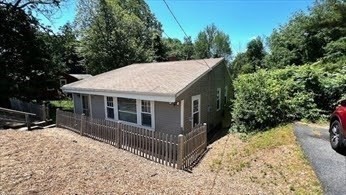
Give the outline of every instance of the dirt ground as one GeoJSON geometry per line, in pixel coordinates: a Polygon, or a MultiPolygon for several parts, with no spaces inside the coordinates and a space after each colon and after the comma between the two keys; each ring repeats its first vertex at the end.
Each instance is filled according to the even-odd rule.
{"type": "Polygon", "coordinates": [[[0,194],[118,194],[293,194],[303,192],[311,187],[311,182],[318,182],[310,166],[296,154],[299,146],[295,145],[274,148],[269,152],[258,151],[243,166],[240,161],[240,166],[234,167],[227,163],[232,156],[231,151],[244,145],[243,141],[236,136],[230,134],[221,138],[210,145],[210,149],[199,165],[193,169],[192,173],[178,170],[155,163],[120,149],[117,149],[110,145],[87,138],[63,129],[55,128],[28,132],[9,130],[0,130],[0,194]]]}

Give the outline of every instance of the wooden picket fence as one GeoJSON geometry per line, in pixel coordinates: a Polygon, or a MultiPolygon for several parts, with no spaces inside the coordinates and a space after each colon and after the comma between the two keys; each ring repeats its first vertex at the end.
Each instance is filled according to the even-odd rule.
{"type": "Polygon", "coordinates": [[[149,160],[179,169],[190,169],[199,159],[206,149],[207,145],[207,132],[206,125],[199,125],[190,132],[186,134],[174,135],[167,134],[138,127],[118,122],[92,118],[82,115],[59,110],[56,111],[56,123],[57,127],[62,127],[73,131],[80,134],[112,145],[148,159],[149,160]]]}

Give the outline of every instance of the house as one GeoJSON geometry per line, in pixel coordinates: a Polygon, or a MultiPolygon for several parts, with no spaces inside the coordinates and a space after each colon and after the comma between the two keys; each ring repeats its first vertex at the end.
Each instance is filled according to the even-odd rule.
{"type": "Polygon", "coordinates": [[[64,73],[60,75],[59,80],[60,87],[66,84],[74,82],[85,79],[93,76],[89,74],[70,74],[64,73]]]}
{"type": "Polygon", "coordinates": [[[190,131],[196,124],[207,123],[209,130],[221,124],[223,117],[225,104],[227,100],[228,85],[229,81],[228,72],[224,58],[213,58],[215,59],[195,60],[152,63],[134,64],[104,73],[79,81],[62,86],[62,90],[66,93],[72,93],[74,104],[74,112],[79,114],[84,113],[90,117],[122,122],[157,131],[174,134],[190,131]]]}

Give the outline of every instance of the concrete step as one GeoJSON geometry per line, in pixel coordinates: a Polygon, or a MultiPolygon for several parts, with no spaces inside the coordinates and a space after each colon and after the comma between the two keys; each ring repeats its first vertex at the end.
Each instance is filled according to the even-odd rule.
{"type": "Polygon", "coordinates": [[[36,121],[32,123],[34,125],[41,126],[46,124],[48,122],[46,121],[36,121]]]}
{"type": "MultiPolygon", "coordinates": [[[[30,128],[30,132],[32,130],[39,129],[43,129],[43,127],[39,126],[31,126],[30,128]]],[[[21,127],[23,128],[19,128],[18,131],[28,131],[28,128],[26,127],[21,127]]]]}
{"type": "Polygon", "coordinates": [[[44,126],[43,129],[56,127],[56,124],[49,124],[51,125],[44,126]]]}

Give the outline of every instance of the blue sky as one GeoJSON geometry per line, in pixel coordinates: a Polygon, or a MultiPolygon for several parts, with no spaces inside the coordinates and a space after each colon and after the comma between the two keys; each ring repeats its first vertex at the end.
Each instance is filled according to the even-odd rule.
{"type": "MultiPolygon", "coordinates": [[[[203,30],[208,25],[212,23],[229,35],[231,40],[232,49],[235,54],[246,49],[246,44],[253,38],[257,36],[269,36],[274,28],[278,28],[280,24],[285,24],[293,13],[299,10],[306,11],[308,6],[313,5],[313,0],[166,0],[175,15],[188,35],[195,39],[199,31],[203,30]]],[[[169,37],[183,39],[185,33],[182,32],[162,0],[147,0],[148,5],[157,18],[163,24],[163,29],[169,37]]],[[[42,17],[42,21],[53,28],[55,30],[68,21],[73,21],[75,14],[75,10],[76,6],[73,0],[67,3],[55,16],[52,24],[42,17]]]]}

